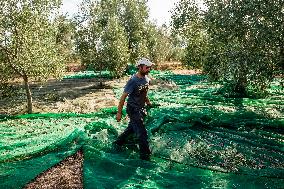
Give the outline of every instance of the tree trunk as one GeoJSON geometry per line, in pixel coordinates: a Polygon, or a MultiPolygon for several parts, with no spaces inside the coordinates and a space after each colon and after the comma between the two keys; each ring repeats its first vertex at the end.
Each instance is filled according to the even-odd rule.
{"type": "Polygon", "coordinates": [[[244,81],[240,80],[238,81],[237,82],[235,86],[234,91],[235,92],[237,93],[241,96],[246,96],[246,83],[244,81]]]}
{"type": "Polygon", "coordinates": [[[247,95],[246,93],[247,89],[247,80],[246,71],[242,69],[240,69],[238,76],[235,78],[236,80],[235,86],[233,90],[241,96],[243,97],[247,95]]]}
{"type": "Polygon", "coordinates": [[[103,85],[102,80],[102,70],[100,68],[99,81],[99,86],[101,89],[103,85]]]}
{"type": "Polygon", "coordinates": [[[31,114],[32,112],[32,97],[30,87],[28,81],[28,77],[25,75],[23,76],[25,87],[27,99],[27,106],[28,114],[31,114]]]}

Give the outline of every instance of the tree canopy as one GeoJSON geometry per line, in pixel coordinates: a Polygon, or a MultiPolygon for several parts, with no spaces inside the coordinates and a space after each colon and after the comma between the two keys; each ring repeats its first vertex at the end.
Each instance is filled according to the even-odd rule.
{"type": "Polygon", "coordinates": [[[100,1],[84,1],[81,7],[80,14],[77,18],[78,28],[76,42],[77,51],[78,51],[84,64],[97,70],[109,70],[115,75],[120,76],[122,72],[121,71],[129,64],[134,64],[140,57],[147,57],[154,61],[163,61],[169,59],[171,52],[171,48],[172,42],[166,28],[160,28],[156,26],[149,21],[149,11],[145,0],[126,0],[122,1],[112,0],[102,0],[100,1]],[[114,59],[123,60],[120,64],[114,59]],[[113,36],[111,36],[106,32],[111,32],[113,36]],[[112,27],[112,32],[108,29],[112,27]],[[110,48],[107,51],[106,47],[110,48]],[[116,34],[112,33],[117,32],[116,34]]]}
{"type": "Polygon", "coordinates": [[[186,1],[181,0],[173,14],[173,26],[176,31],[181,31],[186,39],[186,56],[183,62],[189,66],[200,68],[214,80],[218,80],[226,82],[231,90],[240,94],[246,95],[249,90],[260,92],[266,88],[276,72],[277,74],[283,67],[283,26],[284,20],[283,3],[281,0],[265,1],[251,0],[231,1],[205,0],[206,9],[202,10],[198,8],[196,0],[186,1]]]}

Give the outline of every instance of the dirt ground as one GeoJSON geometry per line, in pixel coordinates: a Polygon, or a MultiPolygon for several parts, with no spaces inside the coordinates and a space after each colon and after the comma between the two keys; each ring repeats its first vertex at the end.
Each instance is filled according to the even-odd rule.
{"type": "Polygon", "coordinates": [[[61,188],[59,189],[68,188],[74,188],[79,189],[83,188],[82,175],[83,153],[80,151],[75,154],[74,155],[67,158],[58,164],[39,175],[33,180],[28,184],[27,184],[25,188],[28,189],[36,189],[34,188],[40,189],[38,188],[52,189],[61,188]]]}
{"type": "MultiPolygon", "coordinates": [[[[105,80],[102,87],[99,86],[99,81],[96,79],[66,79],[59,81],[54,80],[50,80],[46,83],[43,84],[39,83],[35,83],[31,85],[31,89],[33,98],[33,112],[36,113],[48,112],[55,113],[69,112],[84,113],[94,112],[106,107],[116,106],[118,102],[117,98],[115,98],[112,88],[117,86],[117,88],[121,87],[127,78],[128,77],[117,80],[105,80]]],[[[10,114],[8,115],[22,114],[26,113],[26,102],[25,91],[21,89],[15,97],[11,98],[5,98],[0,100],[0,114],[10,114]]],[[[17,87],[22,88],[21,85],[17,87]]]]}
{"type": "MultiPolygon", "coordinates": [[[[97,111],[102,108],[114,106],[117,106],[118,100],[113,92],[113,88],[120,88],[124,86],[128,78],[128,76],[121,79],[105,80],[103,87],[99,87],[99,83],[97,79],[65,79],[61,81],[51,80],[44,84],[38,83],[31,84],[31,88],[33,96],[33,109],[34,113],[55,112],[53,113],[66,112],[88,113],[97,111]]],[[[83,188],[82,179],[82,174],[83,154],[79,151],[45,172],[39,175],[25,187],[26,189],[43,188],[83,188]]],[[[26,109],[26,100],[24,91],[20,91],[14,98],[4,99],[0,99],[0,114],[7,114],[12,115],[25,113],[26,109]]],[[[180,74],[193,74],[197,71],[177,70],[173,73],[180,74]]],[[[158,82],[153,88],[161,86],[163,87],[168,86],[169,88],[174,87],[173,84],[167,84],[163,82],[158,82]]]]}

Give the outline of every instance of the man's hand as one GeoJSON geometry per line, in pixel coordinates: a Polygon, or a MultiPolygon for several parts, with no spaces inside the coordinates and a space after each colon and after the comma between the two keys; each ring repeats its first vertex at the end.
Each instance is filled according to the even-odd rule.
{"type": "Polygon", "coordinates": [[[118,112],[116,116],[117,123],[118,122],[120,122],[121,121],[122,113],[120,113],[118,112]]]}

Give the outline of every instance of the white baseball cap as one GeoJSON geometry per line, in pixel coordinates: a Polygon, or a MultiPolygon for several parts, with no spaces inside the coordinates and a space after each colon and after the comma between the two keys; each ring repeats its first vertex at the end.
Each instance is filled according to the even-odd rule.
{"type": "Polygon", "coordinates": [[[136,66],[142,65],[151,66],[155,64],[153,63],[149,60],[150,59],[145,58],[142,58],[138,60],[136,64],[136,66]]]}

